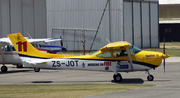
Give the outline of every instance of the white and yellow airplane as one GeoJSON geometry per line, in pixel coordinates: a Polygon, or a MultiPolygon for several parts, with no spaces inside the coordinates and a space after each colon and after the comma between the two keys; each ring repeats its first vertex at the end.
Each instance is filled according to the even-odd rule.
{"type": "Polygon", "coordinates": [[[84,70],[99,71],[114,72],[114,76],[113,77],[115,81],[119,82],[122,80],[122,76],[117,72],[122,72],[143,71],[147,71],[148,73],[148,77],[146,78],[150,81],[153,81],[154,77],[149,72],[150,69],[155,69],[155,68],[160,66],[162,61],[162,59],[168,58],[170,56],[159,52],[143,51],[140,49],[136,47],[125,41],[122,41],[110,43],[105,46],[98,51],[88,55],[78,56],[68,55],[58,54],[54,54],[44,53],[39,51],[30,44],[20,33],[15,33],[17,34],[12,34],[8,35],[19,55],[24,65],[24,66],[36,68],[46,68],[73,69],[84,70]]]}
{"type": "MultiPolygon", "coordinates": [[[[18,68],[21,68],[23,66],[22,63],[21,59],[20,59],[18,54],[12,44],[9,38],[7,37],[5,38],[0,38],[0,64],[3,64],[2,68],[1,66],[1,71],[4,72],[5,72],[9,69],[4,65],[6,64],[10,64],[17,65],[18,68]]],[[[33,44],[34,47],[38,48],[38,50],[45,52],[50,52],[48,51],[52,52],[54,52],[50,50],[52,49],[42,49],[39,45],[38,43],[41,42],[46,42],[44,43],[48,42],[61,41],[61,39],[57,38],[51,38],[35,39],[29,39],[28,37],[24,37],[32,44],[33,44]]]]}

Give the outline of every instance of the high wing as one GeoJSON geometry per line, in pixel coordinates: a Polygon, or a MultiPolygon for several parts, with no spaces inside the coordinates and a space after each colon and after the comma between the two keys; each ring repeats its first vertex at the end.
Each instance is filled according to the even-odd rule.
{"type": "MultiPolygon", "coordinates": [[[[27,37],[25,37],[30,43],[35,42],[49,42],[60,41],[62,39],[56,38],[50,38],[36,39],[30,39],[27,37]]],[[[7,37],[5,38],[0,38],[0,44],[3,45],[10,45],[8,44],[12,45],[12,44],[9,38],[7,37]]]]}
{"type": "Polygon", "coordinates": [[[30,43],[35,42],[49,42],[60,41],[62,39],[56,38],[46,38],[42,39],[27,39],[30,43]]]}
{"type": "Polygon", "coordinates": [[[11,44],[11,42],[9,38],[0,38],[0,45],[7,45],[11,44]]]}
{"type": "Polygon", "coordinates": [[[123,48],[124,46],[124,48],[128,46],[131,46],[131,44],[126,41],[117,41],[119,42],[115,42],[107,44],[107,45],[100,49],[100,51],[104,51],[117,48],[123,48]]]}

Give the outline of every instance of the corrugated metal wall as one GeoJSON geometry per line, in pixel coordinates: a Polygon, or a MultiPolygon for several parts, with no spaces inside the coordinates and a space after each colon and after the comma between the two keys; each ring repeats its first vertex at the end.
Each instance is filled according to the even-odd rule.
{"type": "MultiPolygon", "coordinates": [[[[44,37],[57,37],[62,36],[64,42],[64,46],[69,50],[82,50],[82,45],[81,40],[83,40],[82,34],[82,30],[84,30],[85,34],[86,41],[85,46],[86,44],[86,50],[89,50],[99,23],[101,17],[106,4],[107,0],[0,0],[0,37],[4,37],[8,34],[12,33],[19,32],[23,33],[23,35],[27,36],[27,31],[33,38],[44,37]],[[70,28],[72,30],[66,30],[70,28]]],[[[106,9],[99,31],[92,49],[96,50],[102,47],[107,44],[106,38],[110,39],[111,42],[125,40],[139,47],[159,47],[158,24],[158,4],[157,0],[111,0],[106,9]]]]}
{"type": "MultiPolygon", "coordinates": [[[[98,25],[102,14],[105,7],[106,3],[107,0],[52,0],[47,0],[47,24],[48,30],[46,31],[51,32],[53,28],[63,29],[72,29],[97,30],[98,25]]],[[[110,39],[112,41],[117,41],[122,40],[121,34],[122,30],[123,14],[123,5],[122,0],[111,0],[111,32],[111,36],[109,36],[109,27],[110,23],[109,18],[109,3],[108,5],[101,24],[98,34],[95,41],[92,50],[96,50],[102,47],[107,44],[106,38],[110,39]]],[[[84,35],[86,35],[86,49],[89,50],[95,34],[95,32],[88,32],[84,35]]],[[[72,31],[72,36],[71,38],[69,33],[69,38],[67,39],[67,37],[62,39],[64,40],[72,40],[67,42],[64,41],[64,45],[68,50],[72,50],[73,48],[72,46],[74,45],[73,42],[74,39],[72,39],[74,35],[72,31]]],[[[80,41],[79,44],[75,46],[77,50],[83,50],[82,45],[83,45],[80,41]]],[[[83,38],[80,33],[80,40],[79,41],[83,40],[83,38]]],[[[59,30],[59,34],[63,34],[61,30],[59,30]]],[[[52,37],[51,34],[48,33],[48,37],[52,37]]],[[[58,32],[57,30],[52,33],[58,32]]],[[[59,35],[57,35],[57,36],[61,36],[59,35]]],[[[68,32],[67,30],[65,31],[68,32]]]]}
{"type": "Polygon", "coordinates": [[[47,37],[46,32],[47,34],[46,13],[46,0],[0,0],[0,37],[6,37],[7,34],[13,33],[20,32],[25,36],[27,36],[27,31],[33,38],[47,37]]]}
{"type": "MultiPolygon", "coordinates": [[[[145,48],[150,47],[159,47],[158,24],[158,4],[157,0],[151,2],[150,0],[143,1],[141,0],[136,0],[135,2],[131,0],[110,0],[110,3],[107,8],[100,27],[99,32],[96,39],[92,49],[96,50],[102,47],[107,44],[106,38],[110,39],[111,42],[125,40],[139,47],[145,48]],[[109,10],[109,5],[110,7],[110,13],[109,10]]],[[[79,36],[74,34],[75,31],[77,35],[77,29],[92,30],[96,30],[97,28],[102,14],[107,0],[47,0],[47,31],[53,34],[48,33],[48,37],[60,36],[64,36],[63,38],[64,42],[64,46],[69,50],[77,49],[78,50],[82,50],[82,46],[83,44],[79,41],[84,40],[80,33],[79,38],[75,40],[75,36],[79,36]],[[70,30],[69,31],[66,29],[74,29],[74,31],[70,30]],[[72,42],[76,40],[76,43],[72,42]],[[74,47],[75,44],[75,49],[74,47]]],[[[87,32],[86,36],[86,50],[89,50],[94,36],[94,32],[87,32]]]]}
{"type": "Polygon", "coordinates": [[[10,16],[9,9],[9,0],[0,0],[0,37],[5,37],[8,33],[9,35],[10,29],[10,18],[9,14],[10,16]]]}
{"type": "Polygon", "coordinates": [[[157,47],[155,48],[159,47],[159,41],[158,24],[158,20],[159,22],[158,15],[158,2],[152,2],[142,1],[138,0],[135,2],[131,0],[125,0],[124,3],[124,30],[123,34],[124,36],[124,40],[125,40],[135,45],[136,46],[143,48],[147,48],[152,47],[152,48],[157,47]]]}

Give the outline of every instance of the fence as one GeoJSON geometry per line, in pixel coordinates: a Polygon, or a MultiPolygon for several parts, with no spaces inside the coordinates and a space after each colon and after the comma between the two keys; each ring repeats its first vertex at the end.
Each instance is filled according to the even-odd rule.
{"type": "MultiPolygon", "coordinates": [[[[66,47],[67,50],[76,51],[83,50],[83,45],[82,41],[85,41],[85,49],[88,50],[90,49],[90,46],[94,37],[96,30],[92,30],[76,29],[61,29],[53,28],[52,31],[52,37],[57,38],[61,38],[63,42],[63,46],[66,47]]],[[[53,42],[53,44],[57,45],[61,45],[61,42],[53,42]]],[[[96,40],[97,41],[101,41],[101,39],[97,37],[96,40]]]]}

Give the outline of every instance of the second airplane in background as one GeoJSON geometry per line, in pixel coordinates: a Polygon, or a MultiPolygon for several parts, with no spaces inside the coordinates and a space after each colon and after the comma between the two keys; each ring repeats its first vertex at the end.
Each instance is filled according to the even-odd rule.
{"type": "MultiPolygon", "coordinates": [[[[10,64],[17,65],[18,68],[20,68],[24,65],[22,65],[22,61],[20,60],[19,56],[11,42],[9,38],[0,38],[0,64],[3,64],[2,68],[1,66],[1,71],[4,72],[5,72],[9,69],[4,65],[6,64],[10,64]]],[[[27,37],[25,38],[35,47],[39,50],[46,53],[55,53],[61,51],[63,48],[64,50],[64,47],[56,45],[45,45],[44,43],[57,41],[61,41],[61,39],[57,38],[51,38],[35,39],[30,39],[27,37]],[[42,44],[43,42],[43,46],[42,44]],[[47,48],[44,48],[45,47],[47,48]]]]}

